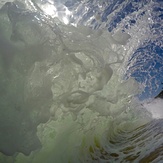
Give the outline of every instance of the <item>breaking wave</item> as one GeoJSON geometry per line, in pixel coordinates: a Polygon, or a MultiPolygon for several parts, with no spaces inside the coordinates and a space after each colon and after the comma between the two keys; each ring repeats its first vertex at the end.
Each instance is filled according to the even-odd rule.
{"type": "Polygon", "coordinates": [[[25,0],[24,2],[18,1],[11,2],[0,1],[0,73],[1,77],[0,84],[0,94],[1,98],[0,103],[0,162],[11,163],[9,162],[20,163],[70,163],[87,162],[92,163],[125,162],[160,162],[163,158],[163,133],[162,120],[163,114],[162,107],[162,99],[158,99],[153,100],[152,97],[157,94],[160,88],[163,68],[162,61],[162,49],[161,34],[162,24],[158,23],[162,18],[161,13],[162,9],[159,7],[162,2],[156,1],[121,1],[123,0],[111,1],[101,0],[100,2],[95,0],[56,1],[48,0],[44,1],[34,0],[25,0]]]}

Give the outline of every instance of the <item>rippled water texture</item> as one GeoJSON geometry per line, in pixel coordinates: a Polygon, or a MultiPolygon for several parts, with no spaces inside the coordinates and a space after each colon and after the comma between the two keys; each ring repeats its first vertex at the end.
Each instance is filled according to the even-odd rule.
{"type": "Polygon", "coordinates": [[[117,0],[102,0],[98,1],[94,0],[64,0],[60,1],[54,0],[26,0],[22,2],[18,0],[16,1],[0,1],[0,8],[0,98],[0,162],[5,163],[97,163],[123,162],[158,163],[163,162],[163,107],[163,100],[160,98],[154,98],[161,89],[161,84],[163,77],[162,18],[163,4],[161,1],[117,0]]]}

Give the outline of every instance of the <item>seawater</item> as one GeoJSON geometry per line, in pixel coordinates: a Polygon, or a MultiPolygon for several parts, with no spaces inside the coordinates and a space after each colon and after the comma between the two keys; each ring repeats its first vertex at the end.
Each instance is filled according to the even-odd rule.
{"type": "MultiPolygon", "coordinates": [[[[102,163],[115,162],[161,162],[163,153],[162,122],[161,117],[154,117],[153,109],[146,107],[139,100],[136,95],[143,91],[143,86],[130,76],[126,78],[126,68],[133,51],[138,47],[138,40],[133,39],[132,33],[123,31],[119,28],[112,33],[103,28],[90,28],[82,25],[78,22],[69,23],[71,13],[62,5],[57,5],[65,10],[57,16],[55,11],[54,4],[49,6],[53,2],[46,3],[43,5],[39,2],[26,1],[23,3],[16,1],[13,3],[7,3],[3,5],[0,11],[0,39],[1,43],[0,60],[0,72],[1,76],[0,85],[0,93],[1,97],[0,104],[0,153],[0,161],[6,163],[10,162],[19,163],[59,163],[98,162],[102,163]]],[[[100,20],[100,15],[95,15],[96,20],[100,20]]]]}

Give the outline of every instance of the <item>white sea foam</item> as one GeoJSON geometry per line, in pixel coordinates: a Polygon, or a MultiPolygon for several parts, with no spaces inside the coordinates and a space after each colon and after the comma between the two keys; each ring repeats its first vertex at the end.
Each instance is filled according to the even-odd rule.
{"type": "Polygon", "coordinates": [[[156,119],[162,119],[163,117],[163,100],[159,98],[155,99],[150,102],[146,103],[143,104],[146,109],[151,113],[153,118],[156,119]]]}

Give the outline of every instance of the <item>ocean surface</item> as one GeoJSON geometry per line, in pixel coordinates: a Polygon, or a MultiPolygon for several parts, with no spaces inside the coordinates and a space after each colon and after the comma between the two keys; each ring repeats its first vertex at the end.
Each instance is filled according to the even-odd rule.
{"type": "Polygon", "coordinates": [[[157,0],[38,0],[12,0],[0,0],[0,7],[0,119],[0,163],[115,163],[163,163],[163,99],[156,97],[162,90],[163,85],[163,0],[157,0]]]}

